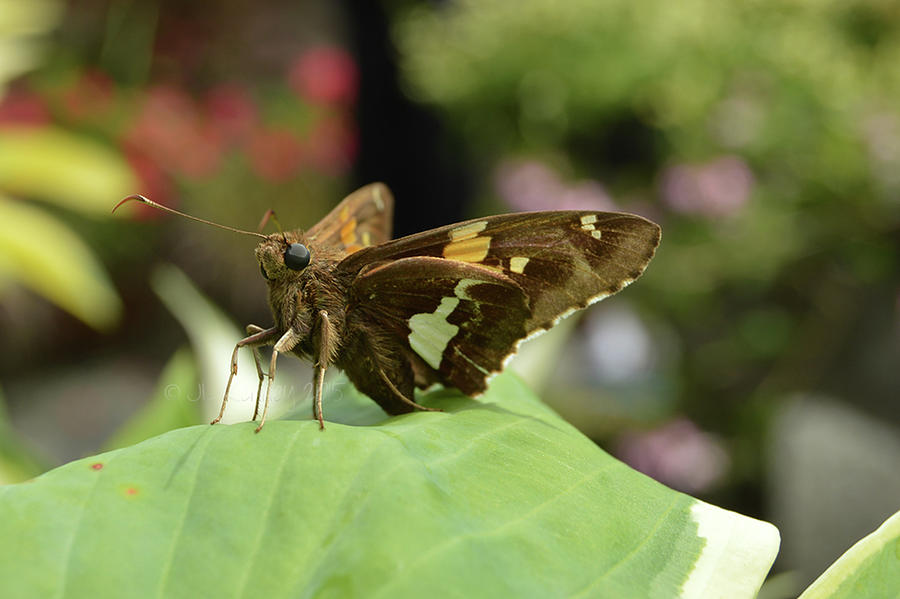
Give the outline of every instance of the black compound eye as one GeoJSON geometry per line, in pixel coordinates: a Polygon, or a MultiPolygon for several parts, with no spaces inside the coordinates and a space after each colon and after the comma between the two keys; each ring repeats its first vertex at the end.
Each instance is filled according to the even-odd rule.
{"type": "Polygon", "coordinates": [[[287,267],[293,270],[298,271],[302,270],[310,263],[310,252],[305,246],[299,243],[292,243],[284,253],[284,262],[287,267]]]}

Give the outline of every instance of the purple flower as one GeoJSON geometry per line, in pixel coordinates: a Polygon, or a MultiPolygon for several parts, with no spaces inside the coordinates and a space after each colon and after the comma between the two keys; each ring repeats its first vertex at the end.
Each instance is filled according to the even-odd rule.
{"type": "Polygon", "coordinates": [[[504,162],[497,170],[495,176],[495,188],[498,194],[511,208],[521,211],[550,210],[614,210],[615,206],[610,197],[600,183],[594,180],[588,180],[569,185],[563,182],[556,173],[546,165],[537,161],[504,162]]]}
{"type": "Polygon", "coordinates": [[[625,433],[619,440],[615,452],[622,460],[643,473],[678,490],[690,493],[704,492],[714,486],[724,475],[729,465],[729,457],[718,438],[711,434],[702,431],[688,419],[680,418],[667,423],[654,431],[625,433]]]}
{"type": "Polygon", "coordinates": [[[670,167],[663,173],[661,184],[661,192],[663,200],[673,211],[688,214],[696,214],[711,217],[719,217],[733,215],[747,202],[754,184],[754,177],[748,165],[737,156],[724,156],[702,164],[692,165],[683,164],[670,167]]]}

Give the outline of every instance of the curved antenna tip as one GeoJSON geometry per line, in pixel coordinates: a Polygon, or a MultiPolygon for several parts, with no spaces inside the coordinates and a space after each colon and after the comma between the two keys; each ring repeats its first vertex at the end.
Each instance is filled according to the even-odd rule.
{"type": "Polygon", "coordinates": [[[113,207],[111,213],[115,213],[118,208],[127,202],[132,200],[147,204],[150,203],[148,199],[143,196],[139,194],[134,194],[124,198],[113,207]]]}

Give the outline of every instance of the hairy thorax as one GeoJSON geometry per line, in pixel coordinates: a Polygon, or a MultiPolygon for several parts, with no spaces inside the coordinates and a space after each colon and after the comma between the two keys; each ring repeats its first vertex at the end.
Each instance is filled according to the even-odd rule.
{"type": "Polygon", "coordinates": [[[345,281],[338,275],[336,266],[342,254],[336,249],[318,246],[308,240],[300,230],[271,236],[257,247],[256,256],[268,285],[268,300],[277,329],[283,333],[292,328],[301,340],[292,352],[298,355],[309,358],[314,354],[315,341],[318,334],[317,323],[321,310],[326,312],[337,339],[341,339],[345,321],[346,300],[344,291],[352,281],[345,281]],[[310,264],[300,272],[293,271],[284,266],[283,251],[292,243],[302,243],[308,247],[310,254],[310,264]]]}

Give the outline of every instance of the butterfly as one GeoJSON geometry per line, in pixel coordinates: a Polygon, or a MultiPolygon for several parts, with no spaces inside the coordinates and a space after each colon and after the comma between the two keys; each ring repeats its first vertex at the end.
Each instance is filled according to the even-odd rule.
{"type": "Polygon", "coordinates": [[[342,369],[355,387],[391,415],[431,409],[414,402],[414,390],[438,383],[474,397],[485,391],[491,377],[502,370],[521,342],[551,327],[568,315],[621,290],[644,272],[659,243],[662,232],[657,224],[637,215],[583,210],[512,213],[470,220],[392,240],[393,197],[384,183],[372,183],[352,193],[311,229],[285,231],[267,235],[236,229],[181,213],[136,195],[125,199],[144,203],[194,220],[262,238],[254,252],[268,286],[268,299],[274,322],[272,327],[247,326],[247,336],[235,345],[226,392],[216,422],[223,416],[241,347],[252,347],[259,380],[254,420],[258,417],[262,382],[269,379],[257,433],[264,425],[278,356],[287,352],[313,362],[313,416],[324,430],[322,395],[325,371],[332,366],[342,369]],[[262,371],[258,347],[273,346],[267,374],[262,371]]]}

